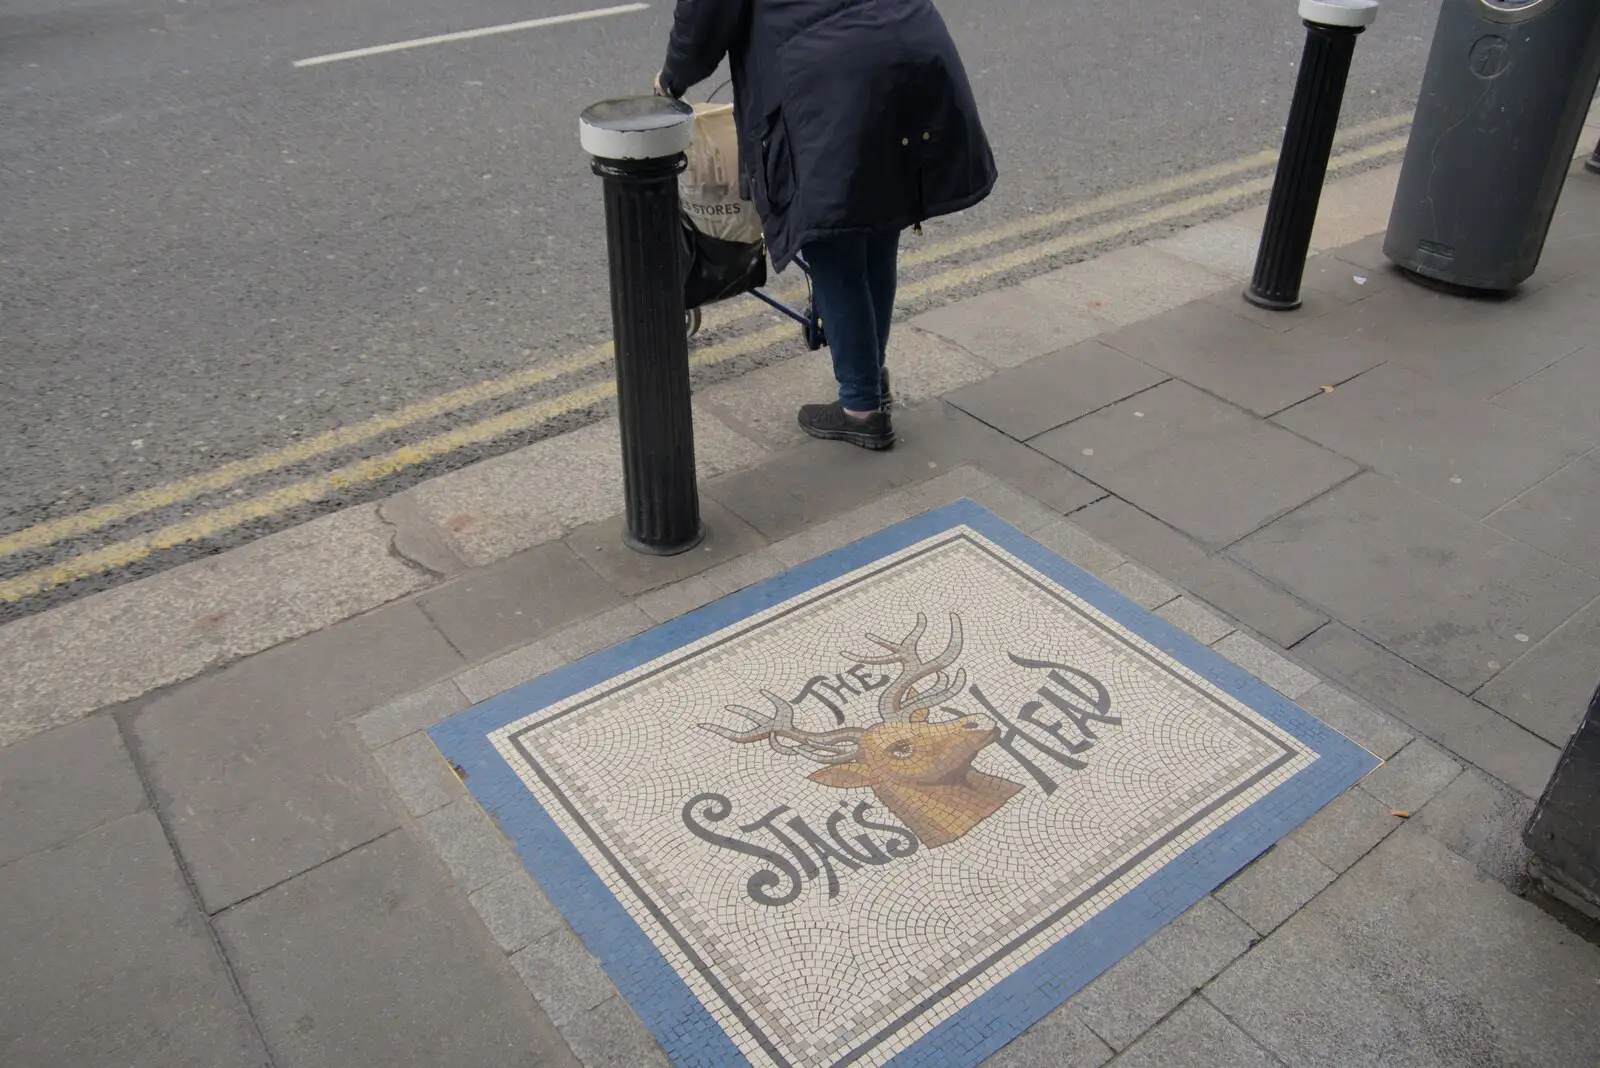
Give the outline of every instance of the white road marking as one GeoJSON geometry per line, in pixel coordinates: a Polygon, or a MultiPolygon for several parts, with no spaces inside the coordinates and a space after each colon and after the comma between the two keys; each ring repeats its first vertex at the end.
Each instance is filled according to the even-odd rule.
{"type": "Polygon", "coordinates": [[[303,59],[294,61],[293,67],[306,67],[434,45],[569,23],[598,19],[647,10],[651,6],[647,3],[631,3],[612,7],[540,18],[470,30],[454,32],[303,59]]]}

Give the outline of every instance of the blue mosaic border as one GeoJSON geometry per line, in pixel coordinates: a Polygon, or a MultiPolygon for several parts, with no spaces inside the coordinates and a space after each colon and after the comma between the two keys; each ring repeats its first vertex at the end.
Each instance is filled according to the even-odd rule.
{"type": "Polygon", "coordinates": [[[743,1055],[487,739],[490,733],[537,711],[893,553],[961,525],[970,527],[1293,735],[1322,758],[1220,827],[1077,929],[890,1060],[896,1068],[975,1065],[1004,1046],[1371,771],[1380,761],[1245,671],[967,499],[894,526],[488,700],[436,726],[429,733],[441,752],[464,772],[469,789],[514,843],[519,856],[677,1066],[715,1068],[747,1063],[743,1055]]]}

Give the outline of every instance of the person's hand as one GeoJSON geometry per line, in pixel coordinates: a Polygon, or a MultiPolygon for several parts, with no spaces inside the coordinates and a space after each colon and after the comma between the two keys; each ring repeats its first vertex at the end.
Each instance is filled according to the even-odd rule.
{"type": "Polygon", "coordinates": [[[661,73],[659,71],[654,78],[654,95],[664,97],[671,95],[665,90],[663,86],[661,73]]]}

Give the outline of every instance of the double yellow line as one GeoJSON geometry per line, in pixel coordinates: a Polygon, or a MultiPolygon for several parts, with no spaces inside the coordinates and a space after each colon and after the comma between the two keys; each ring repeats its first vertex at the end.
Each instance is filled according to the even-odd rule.
{"type": "MultiPolygon", "coordinates": [[[[579,388],[349,464],[233,505],[229,505],[0,582],[0,602],[12,602],[141,560],[167,549],[208,539],[294,508],[318,502],[353,487],[373,483],[428,461],[546,423],[556,417],[604,403],[615,394],[610,380],[579,388]]],[[[0,536],[0,557],[42,548],[237,485],[248,479],[292,467],[467,408],[600,367],[611,360],[611,345],[606,342],[507,376],[478,383],[196,475],[157,486],[75,514],[0,536]]],[[[1272,177],[1264,176],[1036,243],[901,285],[900,298],[904,305],[959,289],[1057,256],[1198,214],[1269,191],[1272,177]]],[[[991,246],[1020,239],[1271,166],[1278,153],[1263,152],[930,245],[902,256],[902,268],[911,269],[991,246]]],[[[710,367],[761,351],[790,338],[794,328],[786,322],[697,349],[690,357],[693,368],[710,367]]],[[[1336,155],[1329,164],[1332,174],[1399,152],[1406,138],[1396,137],[1336,155]]],[[[764,314],[765,309],[754,301],[716,306],[703,317],[705,330],[723,329],[764,314]]],[[[1410,122],[1406,114],[1343,130],[1340,143],[1354,142],[1398,130],[1410,122]]]]}

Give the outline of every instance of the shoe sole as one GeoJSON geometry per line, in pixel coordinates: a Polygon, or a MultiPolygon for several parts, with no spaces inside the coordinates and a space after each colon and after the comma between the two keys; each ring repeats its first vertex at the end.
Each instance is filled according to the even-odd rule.
{"type": "Polygon", "coordinates": [[[892,448],[896,441],[896,436],[878,437],[848,430],[833,431],[814,428],[801,423],[800,428],[809,436],[821,440],[841,441],[871,451],[886,451],[892,448]]]}

